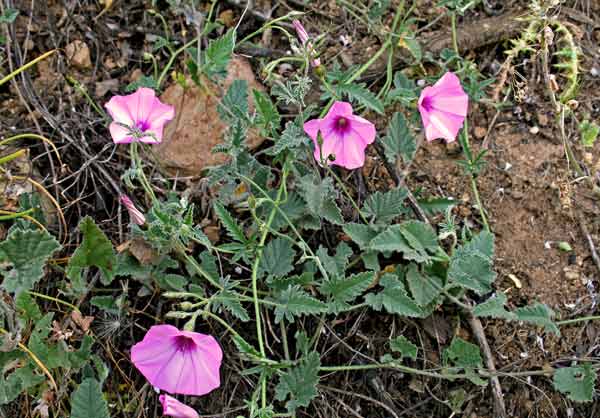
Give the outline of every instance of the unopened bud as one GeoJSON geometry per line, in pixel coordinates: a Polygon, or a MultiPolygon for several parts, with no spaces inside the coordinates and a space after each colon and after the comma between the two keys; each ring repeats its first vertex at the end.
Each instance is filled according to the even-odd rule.
{"type": "Polygon", "coordinates": [[[193,309],[193,305],[192,303],[188,301],[185,301],[179,304],[180,308],[185,311],[189,311],[189,310],[193,309]]]}

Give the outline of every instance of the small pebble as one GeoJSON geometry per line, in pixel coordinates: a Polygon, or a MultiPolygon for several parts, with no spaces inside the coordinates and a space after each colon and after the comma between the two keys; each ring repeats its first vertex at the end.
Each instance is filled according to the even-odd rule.
{"type": "Polygon", "coordinates": [[[534,135],[538,134],[540,130],[538,126],[534,126],[530,128],[529,132],[534,135]]]}

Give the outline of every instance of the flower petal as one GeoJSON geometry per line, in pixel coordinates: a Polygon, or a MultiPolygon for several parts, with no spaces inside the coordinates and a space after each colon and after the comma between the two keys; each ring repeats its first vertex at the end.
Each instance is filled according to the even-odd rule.
{"type": "Polygon", "coordinates": [[[173,397],[166,394],[161,394],[159,397],[163,410],[163,415],[169,416],[175,418],[198,418],[199,416],[197,412],[192,408],[184,404],[173,397]]]}
{"type": "Polygon", "coordinates": [[[159,325],[151,328],[142,341],[133,346],[131,350],[131,358],[133,363],[152,385],[166,392],[200,396],[208,393],[220,385],[219,371],[222,359],[222,350],[214,337],[198,333],[192,333],[181,331],[169,325],[159,325]],[[184,348],[177,341],[178,337],[193,339],[193,344],[184,348]]]}
{"type": "Polygon", "coordinates": [[[329,110],[327,114],[324,119],[325,121],[334,120],[338,118],[336,117],[343,116],[351,116],[353,111],[351,104],[347,102],[335,101],[329,110]]]}
{"type": "Polygon", "coordinates": [[[370,144],[374,142],[376,135],[376,130],[374,124],[363,118],[354,114],[353,116],[349,117],[351,130],[353,131],[355,135],[359,136],[365,144],[370,144]]]}
{"type": "Polygon", "coordinates": [[[126,125],[131,126],[135,124],[134,117],[130,111],[129,102],[128,96],[113,96],[104,106],[114,121],[126,125]]]}
{"type": "Polygon", "coordinates": [[[112,122],[109,126],[109,131],[113,140],[114,144],[119,144],[130,143],[134,141],[134,138],[130,134],[130,129],[121,125],[116,122],[112,122]]]}
{"type": "Polygon", "coordinates": [[[426,127],[426,139],[429,141],[440,138],[444,139],[448,142],[453,142],[455,139],[464,122],[464,117],[444,112],[437,112],[430,114],[430,122],[426,127]]]}

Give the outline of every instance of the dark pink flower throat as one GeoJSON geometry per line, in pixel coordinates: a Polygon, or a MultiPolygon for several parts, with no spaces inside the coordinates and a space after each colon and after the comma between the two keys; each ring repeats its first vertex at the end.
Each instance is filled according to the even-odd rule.
{"type": "Polygon", "coordinates": [[[139,131],[143,132],[147,131],[150,127],[150,123],[147,121],[138,121],[135,126],[139,131]]]}
{"type": "Polygon", "coordinates": [[[193,350],[196,346],[196,345],[193,339],[189,337],[182,335],[180,335],[175,337],[175,343],[179,351],[185,352],[193,350]]]}
{"type": "Polygon", "coordinates": [[[350,129],[350,124],[348,119],[342,116],[339,116],[335,122],[335,131],[339,134],[343,134],[347,133],[350,129]]]}

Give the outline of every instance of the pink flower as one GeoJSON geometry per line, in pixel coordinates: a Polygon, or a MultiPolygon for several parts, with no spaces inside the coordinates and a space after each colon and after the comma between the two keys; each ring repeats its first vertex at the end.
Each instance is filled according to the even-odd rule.
{"type": "Polygon", "coordinates": [[[188,406],[182,403],[176,399],[170,396],[165,394],[160,394],[159,399],[163,408],[163,415],[170,416],[176,418],[199,418],[198,414],[195,410],[188,406]]]}
{"type": "Polygon", "coordinates": [[[136,207],[129,197],[125,195],[120,195],[120,201],[125,207],[128,211],[132,221],[133,222],[138,225],[144,225],[146,221],[144,214],[136,208],[136,207]]]}
{"type": "Polygon", "coordinates": [[[123,143],[130,143],[136,141],[152,144],[161,143],[164,125],[174,118],[175,111],[174,107],[163,103],[157,98],[153,89],[141,87],[133,94],[122,96],[114,96],[104,105],[113,120],[109,127],[113,141],[118,144],[123,143]]]}
{"type": "Polygon", "coordinates": [[[463,125],[467,113],[468,105],[468,96],[464,91],[457,76],[453,72],[448,72],[432,86],[423,89],[418,102],[418,106],[425,129],[425,133],[427,141],[432,141],[439,138],[443,138],[448,142],[454,141],[459,131],[463,125]]]}
{"type": "Polygon", "coordinates": [[[316,68],[321,65],[320,59],[314,58],[315,54],[312,43],[310,42],[310,38],[307,32],[301,22],[296,19],[293,19],[292,23],[296,31],[298,37],[302,45],[309,53],[311,57],[311,65],[316,68]]]}
{"type": "Polygon", "coordinates": [[[314,157],[320,163],[322,159],[330,164],[337,165],[350,169],[360,168],[364,165],[366,146],[374,142],[376,134],[375,127],[372,123],[361,117],[353,114],[351,103],[336,101],[323,119],[315,119],[308,121],[304,124],[304,130],[312,139],[315,146],[314,157]],[[322,146],[319,145],[318,137],[319,132],[322,139],[322,146]],[[334,157],[332,162],[330,156],[334,157]]]}
{"type": "Polygon", "coordinates": [[[187,331],[181,331],[171,325],[157,325],[151,327],[142,340],[131,348],[131,359],[135,366],[153,386],[170,393],[200,396],[208,393],[220,386],[220,376],[219,371],[223,354],[220,346],[213,336],[187,331]]]}

